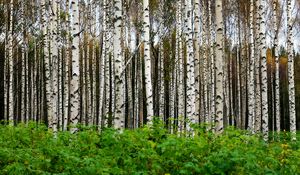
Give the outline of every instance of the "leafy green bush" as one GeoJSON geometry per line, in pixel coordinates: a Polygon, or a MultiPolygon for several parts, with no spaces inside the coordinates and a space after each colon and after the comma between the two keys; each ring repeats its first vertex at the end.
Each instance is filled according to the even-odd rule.
{"type": "Polygon", "coordinates": [[[300,174],[300,142],[291,142],[283,137],[280,138],[281,141],[271,141],[267,144],[257,136],[253,136],[244,131],[236,130],[232,128],[228,128],[222,135],[215,135],[200,127],[195,129],[195,134],[192,136],[182,136],[186,133],[178,134],[170,134],[160,125],[156,125],[151,128],[147,127],[134,130],[127,130],[120,132],[110,129],[104,129],[101,133],[91,128],[86,128],[82,127],[80,132],[72,135],[68,132],[59,132],[56,139],[53,135],[45,126],[31,123],[28,126],[20,125],[16,127],[4,126],[0,126],[0,174],[93,174],[300,174]]]}

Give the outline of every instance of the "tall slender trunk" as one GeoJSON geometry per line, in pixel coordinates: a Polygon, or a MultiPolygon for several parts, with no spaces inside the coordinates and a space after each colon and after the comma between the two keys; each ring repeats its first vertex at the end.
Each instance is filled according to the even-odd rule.
{"type": "Polygon", "coordinates": [[[255,57],[256,61],[255,62],[255,74],[256,78],[255,89],[255,104],[256,102],[255,111],[255,132],[260,132],[261,130],[261,115],[262,117],[261,108],[261,82],[260,69],[261,59],[260,42],[261,38],[259,34],[260,26],[260,12],[259,7],[260,1],[258,0],[256,0],[256,28],[255,33],[256,37],[255,38],[255,50],[256,48],[255,57]]]}
{"type": "Polygon", "coordinates": [[[203,51],[205,52],[203,55],[203,72],[202,70],[203,78],[203,94],[204,114],[204,119],[205,123],[210,123],[209,117],[209,113],[208,94],[208,78],[207,64],[208,66],[207,50],[207,29],[206,24],[207,26],[207,7],[205,1],[202,1],[202,5],[203,9],[202,12],[203,20],[202,24],[203,24],[202,30],[203,44],[203,51]]]}
{"type": "MultiPolygon", "coordinates": [[[[240,81],[241,83],[240,76],[240,44],[241,46],[239,36],[240,30],[237,35],[237,40],[236,63],[236,78],[237,76],[236,85],[236,89],[237,93],[236,100],[236,124],[239,129],[243,128],[242,127],[241,120],[241,94],[240,81]]],[[[239,27],[239,24],[237,24],[237,27],[239,27]]]]}
{"type": "Polygon", "coordinates": [[[113,43],[114,49],[114,57],[115,63],[114,61],[115,71],[115,86],[116,84],[115,91],[115,95],[116,103],[115,101],[116,106],[115,109],[114,124],[116,128],[120,128],[121,129],[125,127],[125,114],[124,93],[124,77],[125,73],[123,73],[124,65],[124,61],[121,44],[121,40],[122,34],[121,36],[122,24],[122,1],[120,0],[115,0],[114,3],[115,8],[114,21],[114,45],[113,43]]]}
{"type": "Polygon", "coordinates": [[[13,125],[14,115],[14,102],[13,81],[13,73],[14,67],[13,69],[14,64],[13,57],[13,18],[14,4],[13,0],[10,0],[10,14],[9,23],[8,42],[8,64],[9,70],[8,68],[9,73],[8,94],[8,116],[9,124],[12,125],[13,125]]]}
{"type": "Polygon", "coordinates": [[[290,130],[292,138],[292,140],[296,140],[296,120],[295,101],[295,90],[294,71],[294,66],[293,47],[293,34],[292,29],[293,25],[292,12],[292,7],[291,2],[293,0],[287,0],[287,20],[288,24],[287,29],[287,42],[288,62],[288,80],[289,100],[289,105],[290,125],[290,130]]]}
{"type": "Polygon", "coordinates": [[[69,36],[71,32],[70,18],[69,15],[70,15],[69,10],[69,0],[67,0],[66,3],[66,13],[67,11],[66,20],[66,29],[67,33],[66,44],[65,53],[66,51],[64,62],[64,68],[65,72],[64,77],[64,92],[63,96],[64,96],[63,100],[64,108],[63,114],[64,118],[63,123],[63,130],[67,130],[68,123],[69,119],[69,113],[70,105],[69,101],[70,93],[70,63],[71,65],[70,58],[70,44],[71,44],[69,36]]]}
{"type": "Polygon", "coordinates": [[[255,53],[254,44],[254,14],[253,16],[254,10],[254,0],[250,0],[250,36],[249,34],[250,40],[250,52],[249,71],[249,76],[250,74],[248,85],[248,109],[249,113],[248,118],[248,130],[253,131],[254,131],[254,126],[255,106],[255,102],[254,83],[254,72],[255,58],[254,51],[255,53]]]}
{"type": "MultiPolygon", "coordinates": [[[[174,112],[175,112],[175,81],[176,81],[175,76],[175,71],[174,66],[172,66],[169,76],[170,76],[169,91],[169,122],[168,120],[169,125],[169,129],[170,133],[173,133],[174,130],[173,130],[175,114],[174,112]]],[[[173,48],[172,45],[172,38],[170,41],[170,47],[173,48]]],[[[173,53],[169,54],[172,55],[169,57],[173,57],[173,53]]],[[[174,65],[172,61],[171,65],[174,65]]],[[[173,58],[170,59],[173,60],[173,58]]]]}
{"type": "Polygon", "coordinates": [[[160,75],[160,83],[159,100],[159,105],[160,103],[159,110],[159,115],[162,121],[164,121],[163,120],[165,116],[165,88],[164,67],[164,56],[165,58],[164,49],[164,42],[162,41],[159,45],[159,51],[160,51],[159,55],[160,60],[159,58],[160,71],[159,69],[160,75]]]}
{"type": "Polygon", "coordinates": [[[261,67],[262,87],[262,126],[263,136],[264,140],[268,140],[268,131],[269,133],[268,124],[268,88],[267,73],[267,69],[266,50],[266,42],[265,40],[266,36],[265,37],[266,29],[266,23],[265,25],[266,16],[265,12],[266,6],[265,1],[261,0],[260,3],[259,9],[261,13],[260,14],[261,18],[260,25],[260,32],[261,44],[260,42],[261,48],[261,52],[262,58],[261,67]]]}
{"type": "Polygon", "coordinates": [[[26,89],[28,90],[28,86],[26,86],[26,79],[29,77],[25,74],[29,71],[26,69],[25,56],[26,56],[25,49],[26,44],[25,41],[25,14],[24,10],[25,6],[25,2],[21,2],[21,20],[20,18],[22,38],[21,45],[21,61],[22,67],[21,71],[22,76],[21,89],[21,121],[24,122],[25,122],[27,111],[27,105],[26,100],[28,96],[26,89]]]}
{"type": "Polygon", "coordinates": [[[279,64],[278,45],[278,19],[277,14],[278,4],[279,4],[278,0],[273,0],[273,9],[274,31],[275,29],[274,38],[274,47],[275,65],[275,110],[276,126],[276,130],[279,134],[280,130],[280,85],[279,68],[279,64]]]}
{"type": "Polygon", "coordinates": [[[211,13],[212,7],[212,1],[210,0],[208,2],[209,24],[209,42],[210,50],[209,48],[210,64],[209,66],[210,70],[210,79],[209,77],[210,83],[210,114],[211,120],[210,120],[212,128],[211,126],[212,131],[216,130],[215,129],[215,125],[216,109],[216,105],[215,107],[216,102],[215,89],[216,91],[215,80],[215,74],[216,76],[215,67],[215,61],[214,50],[215,52],[214,46],[214,42],[215,42],[213,34],[214,26],[213,28],[212,17],[212,11],[211,13]]]}
{"type": "Polygon", "coordinates": [[[176,54],[177,58],[178,68],[178,109],[178,123],[179,131],[183,131],[183,127],[184,109],[184,85],[183,78],[184,73],[183,68],[183,58],[182,39],[182,4],[181,0],[177,0],[177,20],[176,18],[177,32],[176,37],[178,48],[176,49],[178,52],[178,54],[176,54]]]}
{"type": "Polygon", "coordinates": [[[52,64],[49,65],[52,67],[52,71],[50,70],[51,74],[52,73],[52,92],[51,96],[52,110],[51,122],[49,126],[53,128],[53,132],[55,133],[57,132],[58,116],[58,105],[59,107],[58,100],[58,87],[59,82],[58,71],[59,71],[58,66],[59,62],[58,61],[58,44],[57,40],[58,34],[57,36],[58,26],[58,18],[57,11],[58,5],[55,0],[52,0],[52,4],[51,2],[52,7],[51,26],[50,30],[51,32],[51,39],[52,37],[50,49],[51,60],[52,64]]]}
{"type": "Polygon", "coordinates": [[[146,96],[147,116],[147,122],[152,123],[152,118],[154,114],[153,107],[152,87],[151,66],[150,46],[150,24],[149,11],[150,13],[149,5],[149,1],[147,0],[143,0],[143,19],[144,41],[144,50],[145,70],[145,80],[146,92],[146,96]]]}
{"type": "Polygon", "coordinates": [[[195,44],[194,42],[195,48],[195,59],[194,57],[195,65],[194,75],[195,77],[195,115],[196,123],[199,123],[200,115],[200,61],[199,63],[200,57],[200,40],[201,36],[200,31],[200,0],[195,0],[195,5],[194,10],[195,16],[194,14],[195,22],[195,30],[194,28],[195,34],[195,44]]]}
{"type": "Polygon", "coordinates": [[[55,41],[57,45],[57,62],[58,60],[57,69],[57,80],[58,78],[57,99],[58,106],[57,109],[57,128],[61,131],[62,131],[63,123],[63,82],[63,57],[62,46],[58,43],[62,43],[61,36],[61,30],[63,26],[61,24],[61,15],[60,17],[61,11],[61,5],[59,0],[56,0],[55,2],[57,10],[56,15],[55,21],[56,25],[56,36],[55,41]]]}
{"type": "Polygon", "coordinates": [[[103,120],[103,118],[105,115],[105,102],[104,97],[106,96],[105,93],[105,79],[106,71],[105,73],[106,68],[105,66],[107,55],[106,49],[107,41],[107,21],[106,0],[103,0],[103,9],[102,7],[103,12],[103,16],[102,21],[103,27],[102,42],[102,46],[101,61],[99,62],[100,66],[99,67],[100,75],[99,80],[100,78],[99,96],[99,114],[98,125],[101,128],[103,120]]]}
{"type": "Polygon", "coordinates": [[[52,127],[51,126],[52,122],[51,121],[52,116],[53,116],[52,112],[53,107],[52,106],[51,97],[52,93],[51,88],[51,80],[50,67],[51,67],[49,55],[49,45],[48,34],[47,19],[46,4],[45,0],[42,0],[41,4],[42,12],[42,20],[43,40],[44,60],[45,78],[45,83],[46,99],[45,106],[47,114],[47,118],[48,126],[52,127]]]}
{"type": "MultiPolygon", "coordinates": [[[[196,122],[195,115],[195,69],[194,54],[193,41],[192,16],[192,2],[193,1],[189,0],[187,6],[187,54],[187,116],[189,120],[192,124],[196,122]]],[[[187,130],[191,129],[188,122],[187,126],[187,130]]]]}
{"type": "Polygon", "coordinates": [[[71,130],[70,128],[71,133],[75,133],[78,129],[76,128],[76,124],[77,126],[80,115],[80,93],[79,89],[80,85],[80,81],[79,76],[80,78],[79,63],[79,54],[80,50],[79,45],[79,37],[80,33],[79,24],[79,5],[78,0],[72,0],[72,4],[73,28],[72,34],[74,38],[73,37],[72,50],[72,67],[71,88],[71,99],[70,103],[71,105],[70,114],[71,120],[70,118],[71,130]]]}
{"type": "Polygon", "coordinates": [[[223,37],[223,27],[222,0],[217,0],[216,3],[216,31],[216,60],[215,64],[216,70],[216,100],[215,98],[216,106],[216,133],[220,133],[223,132],[223,108],[224,104],[223,97],[224,92],[223,85],[223,61],[224,63],[223,54],[223,41],[222,43],[223,37]]]}

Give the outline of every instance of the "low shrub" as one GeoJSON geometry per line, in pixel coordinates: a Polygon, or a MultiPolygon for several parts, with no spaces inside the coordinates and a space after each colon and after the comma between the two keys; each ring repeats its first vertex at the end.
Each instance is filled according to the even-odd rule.
{"type": "Polygon", "coordinates": [[[91,128],[82,128],[80,132],[73,134],[66,132],[59,132],[56,137],[44,126],[31,123],[28,126],[20,125],[16,127],[4,126],[0,126],[0,174],[70,174],[74,175],[93,174],[300,174],[300,146],[299,142],[291,142],[287,139],[273,140],[268,143],[264,142],[259,136],[251,135],[247,132],[229,128],[221,135],[215,135],[209,132],[205,132],[200,128],[195,129],[195,133],[192,137],[185,134],[169,134],[162,126],[158,125],[151,128],[147,127],[134,130],[125,130],[121,132],[111,129],[104,129],[101,133],[91,128]]]}

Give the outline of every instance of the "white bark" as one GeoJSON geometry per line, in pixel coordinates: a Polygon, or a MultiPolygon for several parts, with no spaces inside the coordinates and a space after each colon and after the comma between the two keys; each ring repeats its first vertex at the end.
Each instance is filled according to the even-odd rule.
{"type": "MultiPolygon", "coordinates": [[[[241,94],[240,81],[241,83],[240,76],[240,58],[239,53],[240,55],[240,48],[239,50],[240,44],[239,39],[237,39],[238,44],[237,42],[236,60],[236,75],[237,79],[236,86],[237,91],[236,104],[236,118],[237,128],[241,129],[241,108],[240,110],[241,104],[241,99],[240,101],[241,94]]],[[[237,38],[239,38],[239,35],[240,31],[237,35],[237,38]]],[[[239,27],[239,24],[237,24],[237,27],[239,27]]]]}
{"type": "Polygon", "coordinates": [[[116,84],[115,91],[115,97],[116,101],[115,104],[116,104],[114,116],[114,124],[116,128],[120,129],[125,128],[125,114],[124,93],[124,74],[122,73],[124,68],[124,60],[122,52],[121,41],[121,37],[122,37],[121,33],[122,27],[122,1],[120,0],[115,0],[114,3],[115,10],[114,19],[114,44],[113,42],[114,50],[114,57],[115,63],[114,61],[115,71],[115,86],[116,84]]]}
{"type": "MultiPolygon", "coordinates": [[[[187,6],[187,54],[187,116],[189,120],[190,123],[195,123],[195,75],[194,76],[195,71],[194,52],[193,44],[193,40],[192,15],[192,2],[193,1],[189,0],[187,6]]],[[[189,123],[187,123],[187,129],[189,132],[190,128],[189,123]]]]}
{"type": "Polygon", "coordinates": [[[215,65],[214,46],[214,42],[213,29],[214,29],[212,21],[212,13],[211,11],[212,7],[211,0],[208,1],[209,24],[209,43],[208,43],[210,47],[209,53],[210,59],[210,66],[209,64],[210,72],[209,78],[210,84],[210,98],[209,104],[210,102],[210,116],[211,130],[213,131],[215,130],[215,126],[216,108],[215,104],[216,106],[215,85],[215,65]]]}
{"type": "Polygon", "coordinates": [[[26,76],[26,74],[28,70],[26,69],[25,56],[25,45],[26,47],[24,31],[25,29],[25,15],[24,10],[25,6],[25,2],[21,2],[21,20],[20,18],[22,38],[21,45],[21,54],[22,74],[21,92],[21,122],[25,122],[25,120],[27,112],[27,105],[30,105],[26,103],[26,99],[29,98],[28,93],[27,95],[28,90],[28,86],[26,86],[26,78],[29,76],[26,76]],[[27,87],[27,92],[26,90],[27,87]]]}
{"type": "MultiPolygon", "coordinates": [[[[52,92],[51,96],[52,110],[52,116],[48,117],[52,120],[49,121],[49,127],[52,128],[54,133],[56,133],[58,128],[57,129],[58,119],[58,82],[59,84],[58,73],[58,46],[57,37],[58,23],[57,4],[55,0],[52,0],[52,4],[51,2],[52,8],[51,25],[50,29],[51,33],[51,37],[49,38],[53,39],[50,41],[51,45],[50,48],[50,52],[52,64],[49,65],[52,67],[52,88],[51,86],[52,92]]],[[[51,73],[51,68],[50,71],[51,73]]]]}
{"type": "Polygon", "coordinates": [[[292,140],[296,140],[296,120],[295,101],[295,90],[294,71],[294,66],[293,47],[293,35],[292,31],[293,27],[292,10],[291,0],[287,0],[287,20],[288,24],[287,29],[287,42],[288,62],[288,80],[289,100],[289,105],[290,125],[290,129],[292,140]]]}
{"type": "Polygon", "coordinates": [[[107,41],[107,21],[106,0],[103,0],[103,17],[102,21],[103,27],[103,34],[102,54],[99,68],[100,74],[100,85],[99,94],[99,113],[98,126],[102,127],[102,120],[105,115],[104,116],[105,110],[105,99],[104,101],[105,93],[105,74],[106,69],[105,66],[107,51],[106,53],[107,41]]]}
{"type": "Polygon", "coordinates": [[[274,36],[274,43],[275,69],[275,110],[276,126],[276,130],[279,134],[280,130],[280,85],[279,68],[279,64],[278,45],[278,22],[277,11],[278,7],[277,7],[279,3],[278,0],[273,0],[273,14],[274,26],[273,26],[275,31],[274,36]]]}
{"type": "Polygon", "coordinates": [[[66,3],[66,14],[67,12],[66,19],[66,29],[67,33],[66,46],[66,53],[64,62],[65,66],[64,83],[64,96],[63,100],[64,106],[64,111],[63,117],[64,115],[63,125],[63,129],[64,131],[67,130],[69,115],[69,109],[70,103],[69,105],[70,89],[70,70],[70,66],[69,66],[71,62],[70,61],[70,41],[69,36],[71,32],[70,20],[69,13],[69,0],[67,0],[66,3]]]}
{"type": "Polygon", "coordinates": [[[260,14],[261,18],[260,25],[260,32],[261,44],[260,42],[261,48],[261,52],[262,58],[261,67],[262,87],[262,125],[263,137],[266,142],[268,139],[268,93],[268,88],[267,73],[267,69],[266,50],[266,40],[265,42],[266,34],[266,23],[265,25],[266,16],[265,12],[266,6],[265,1],[261,0],[260,3],[259,9],[261,13],[260,14]]]}
{"type": "Polygon", "coordinates": [[[210,123],[209,115],[208,94],[208,80],[207,76],[208,74],[207,67],[208,63],[207,54],[207,36],[206,38],[207,30],[207,25],[206,20],[207,22],[207,16],[206,11],[207,13],[206,5],[205,1],[202,1],[203,10],[202,11],[203,21],[203,25],[202,30],[203,30],[202,34],[203,40],[203,49],[205,53],[203,55],[203,73],[202,71],[203,77],[203,92],[204,100],[203,98],[204,110],[204,120],[206,124],[210,123]]]}
{"type": "Polygon", "coordinates": [[[165,91],[164,87],[165,89],[164,79],[165,81],[164,76],[164,46],[163,48],[164,43],[162,40],[160,44],[159,43],[160,50],[159,48],[160,53],[158,54],[160,54],[160,58],[159,62],[160,66],[160,83],[159,100],[159,105],[160,103],[159,110],[159,115],[162,121],[164,120],[165,114],[165,91]]]}
{"type": "Polygon", "coordinates": [[[9,70],[9,75],[8,94],[9,92],[8,99],[8,116],[9,124],[12,125],[13,125],[14,115],[14,104],[13,81],[13,63],[14,65],[13,56],[13,30],[13,13],[14,9],[13,0],[10,0],[10,14],[9,23],[8,42],[8,61],[9,67],[8,72],[9,70]]]}
{"type": "Polygon", "coordinates": [[[42,0],[41,4],[42,12],[42,17],[43,43],[44,56],[45,72],[45,77],[46,95],[46,106],[47,110],[48,124],[50,128],[52,126],[52,122],[51,118],[53,117],[53,110],[51,99],[52,92],[51,87],[51,77],[50,70],[51,64],[50,66],[49,50],[49,46],[47,26],[47,19],[46,8],[46,4],[45,0],[42,0]]]}
{"type": "Polygon", "coordinates": [[[253,16],[254,10],[254,1],[252,0],[250,2],[250,23],[250,36],[249,34],[250,40],[250,52],[249,71],[249,76],[250,76],[248,80],[248,112],[249,110],[248,119],[248,130],[253,131],[254,131],[254,126],[255,106],[255,102],[254,83],[254,70],[255,58],[254,51],[255,53],[254,44],[254,25],[253,27],[254,21],[254,14],[253,16]]]}
{"type": "Polygon", "coordinates": [[[261,130],[261,85],[260,70],[261,56],[260,45],[260,41],[261,39],[259,34],[260,26],[260,12],[259,7],[260,1],[258,0],[256,0],[256,29],[255,33],[256,37],[255,40],[256,44],[255,45],[256,49],[255,56],[256,59],[255,64],[255,74],[256,78],[255,89],[255,104],[256,102],[255,111],[255,132],[260,132],[261,130]]]}
{"type": "Polygon", "coordinates": [[[151,66],[150,47],[150,25],[149,10],[150,12],[149,5],[149,1],[147,0],[143,0],[143,20],[144,40],[144,50],[145,70],[145,80],[146,92],[146,96],[147,116],[147,122],[152,123],[152,118],[154,114],[153,111],[153,102],[152,93],[153,93],[152,89],[151,66]]]}
{"type": "Polygon", "coordinates": [[[223,61],[224,63],[223,56],[223,45],[222,47],[223,41],[222,43],[223,37],[223,21],[222,4],[222,0],[217,0],[216,3],[216,31],[216,60],[215,64],[216,72],[216,96],[215,100],[216,104],[216,133],[220,133],[223,132],[223,108],[224,104],[223,97],[224,92],[223,85],[223,61]]]}
{"type": "Polygon", "coordinates": [[[80,32],[79,27],[79,5],[78,0],[72,0],[72,5],[73,27],[72,34],[74,38],[73,37],[72,50],[72,69],[71,90],[71,98],[70,105],[71,103],[70,115],[71,119],[70,120],[71,129],[71,133],[75,133],[78,129],[77,130],[76,126],[78,123],[79,118],[80,114],[80,90],[79,92],[80,83],[79,76],[80,78],[79,63],[79,36],[80,32]]]}
{"type": "Polygon", "coordinates": [[[200,113],[200,67],[199,63],[200,57],[200,40],[201,36],[200,31],[200,0],[195,0],[195,5],[194,10],[195,16],[194,14],[195,20],[195,25],[194,23],[195,29],[195,44],[194,42],[195,48],[195,60],[194,58],[195,64],[195,68],[194,72],[195,80],[195,117],[196,123],[199,123],[200,113]]]}
{"type": "MultiPolygon", "coordinates": [[[[103,18],[103,34],[102,38],[103,42],[102,47],[102,53],[101,60],[99,62],[100,65],[99,66],[100,75],[99,78],[100,82],[99,86],[99,113],[97,126],[101,128],[102,118],[104,115],[104,104],[103,106],[105,99],[104,101],[104,97],[105,77],[105,56],[106,54],[105,49],[106,45],[105,34],[106,29],[105,16],[107,15],[104,15],[103,18]]],[[[104,0],[105,3],[106,0],[104,0]]]]}
{"type": "Polygon", "coordinates": [[[177,44],[178,48],[176,49],[178,52],[178,54],[176,54],[177,58],[178,68],[179,69],[178,72],[178,123],[179,131],[183,131],[183,127],[184,111],[184,91],[183,74],[184,76],[183,67],[183,58],[182,39],[182,4],[181,0],[177,0],[177,14],[176,25],[177,25],[176,29],[177,34],[176,35],[177,44]]]}
{"type": "Polygon", "coordinates": [[[170,78],[171,78],[170,82],[170,86],[169,91],[170,92],[169,99],[169,128],[170,133],[173,133],[174,120],[175,104],[175,83],[176,79],[175,78],[175,69],[172,69],[170,73],[170,78]]]}

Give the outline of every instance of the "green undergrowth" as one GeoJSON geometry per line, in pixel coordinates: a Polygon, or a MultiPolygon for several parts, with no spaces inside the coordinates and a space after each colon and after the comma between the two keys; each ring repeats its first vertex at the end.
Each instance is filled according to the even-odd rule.
{"type": "Polygon", "coordinates": [[[110,129],[105,129],[101,133],[90,128],[80,128],[80,132],[73,134],[66,132],[59,132],[56,139],[53,135],[45,126],[30,124],[28,126],[20,125],[16,127],[4,126],[0,126],[0,174],[70,174],[74,175],[79,174],[178,174],[251,174],[255,175],[264,174],[300,174],[300,142],[297,141],[291,142],[286,133],[281,136],[280,141],[270,141],[266,143],[257,136],[252,136],[245,132],[229,128],[221,135],[215,135],[209,132],[204,132],[205,128],[196,128],[194,136],[179,136],[179,134],[170,134],[160,125],[156,125],[151,128],[147,127],[134,130],[127,130],[120,132],[110,129]]]}

